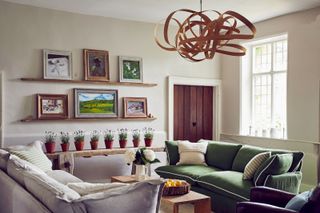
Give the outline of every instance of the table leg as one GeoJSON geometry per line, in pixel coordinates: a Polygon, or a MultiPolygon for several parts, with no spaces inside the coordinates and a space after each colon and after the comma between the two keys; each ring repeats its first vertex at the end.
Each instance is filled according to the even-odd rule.
{"type": "Polygon", "coordinates": [[[60,154],[58,160],[59,163],[58,168],[61,170],[67,171],[68,172],[72,174],[73,174],[74,170],[74,157],[72,153],[63,153],[65,154],[60,154]]]}
{"type": "Polygon", "coordinates": [[[173,207],[173,213],[179,213],[179,204],[174,204],[173,207]]]}
{"type": "Polygon", "coordinates": [[[211,211],[211,201],[209,197],[208,199],[200,200],[195,202],[194,205],[194,212],[197,213],[210,213],[211,211]]]}

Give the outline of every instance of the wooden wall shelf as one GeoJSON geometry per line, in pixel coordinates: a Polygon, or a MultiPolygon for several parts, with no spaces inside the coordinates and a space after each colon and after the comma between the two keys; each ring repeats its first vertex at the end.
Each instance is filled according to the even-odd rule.
{"type": "Polygon", "coordinates": [[[147,87],[153,87],[158,85],[155,83],[138,83],[120,82],[115,82],[111,81],[107,82],[97,81],[76,80],[63,80],[51,79],[33,78],[20,78],[20,80],[24,81],[33,82],[52,83],[62,83],[81,84],[92,84],[110,86],[128,86],[147,87]]]}
{"type": "Polygon", "coordinates": [[[150,117],[144,118],[77,118],[59,119],[45,119],[47,120],[34,118],[31,116],[29,116],[25,118],[20,120],[22,122],[77,122],[96,121],[135,121],[153,121],[157,119],[155,117],[149,118],[150,117]]]}

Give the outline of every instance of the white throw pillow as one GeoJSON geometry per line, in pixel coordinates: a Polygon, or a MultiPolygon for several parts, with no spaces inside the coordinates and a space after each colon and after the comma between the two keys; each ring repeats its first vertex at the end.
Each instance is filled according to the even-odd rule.
{"type": "Polygon", "coordinates": [[[180,156],[179,163],[178,161],[177,165],[186,164],[199,164],[206,165],[205,160],[205,155],[207,148],[207,143],[205,142],[197,143],[193,143],[186,141],[182,141],[178,142],[178,148],[180,156]]]}
{"type": "Polygon", "coordinates": [[[261,165],[263,163],[271,157],[271,152],[265,152],[258,154],[253,157],[247,164],[245,167],[243,175],[243,179],[245,180],[249,180],[253,178],[255,173],[257,170],[261,165]]]}
{"type": "Polygon", "coordinates": [[[100,192],[105,191],[119,187],[127,186],[129,184],[123,183],[95,183],[82,182],[78,183],[68,183],[67,186],[73,190],[77,192],[81,195],[86,195],[100,192]]]}
{"type": "Polygon", "coordinates": [[[10,153],[15,155],[22,159],[27,161],[33,164],[38,167],[45,172],[53,170],[52,169],[52,162],[47,158],[42,149],[42,142],[40,141],[36,141],[26,146],[13,146],[8,148],[8,149],[10,153]]]}

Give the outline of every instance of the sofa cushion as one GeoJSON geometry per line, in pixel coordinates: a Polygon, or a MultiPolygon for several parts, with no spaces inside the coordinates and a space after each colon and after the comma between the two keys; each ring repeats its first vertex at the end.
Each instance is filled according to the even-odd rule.
{"type": "Polygon", "coordinates": [[[262,164],[271,157],[271,152],[264,152],[257,155],[250,160],[246,166],[244,170],[243,179],[247,179],[248,180],[253,178],[255,173],[262,164]]]}
{"type": "Polygon", "coordinates": [[[28,191],[31,193],[53,212],[74,213],[72,205],[81,205],[81,203],[70,203],[79,199],[80,199],[80,195],[76,192],[65,185],[61,184],[48,176],[49,175],[32,172],[26,172],[25,179],[25,185],[28,191]]]}
{"type": "Polygon", "coordinates": [[[267,152],[268,150],[253,146],[245,145],[241,147],[233,161],[232,170],[240,172],[243,172],[245,167],[252,158],[258,154],[263,152],[267,152]]]}
{"type": "Polygon", "coordinates": [[[188,141],[182,141],[178,143],[178,147],[180,158],[178,163],[177,164],[177,165],[188,164],[199,164],[206,165],[205,160],[205,155],[207,148],[207,142],[192,143],[188,141]]]}
{"type": "Polygon", "coordinates": [[[213,166],[219,168],[223,170],[230,170],[235,157],[242,145],[224,142],[208,141],[208,143],[206,155],[206,162],[209,166],[213,166]]]}
{"type": "Polygon", "coordinates": [[[268,175],[279,175],[288,172],[292,164],[293,157],[292,153],[288,153],[290,154],[278,154],[274,155],[262,164],[256,172],[253,179],[255,186],[262,185],[264,185],[264,183],[268,175]]]}
{"type": "Polygon", "coordinates": [[[300,171],[301,167],[302,160],[304,156],[304,153],[302,152],[296,151],[280,150],[272,149],[274,150],[270,150],[272,154],[273,155],[277,154],[281,154],[292,153],[293,157],[292,165],[291,166],[288,172],[293,172],[300,171]]]}
{"type": "Polygon", "coordinates": [[[5,151],[7,150],[0,149],[0,169],[6,172],[7,168],[7,163],[10,155],[9,152],[5,151]]]}
{"type": "Polygon", "coordinates": [[[220,169],[212,167],[210,167],[202,165],[178,165],[176,166],[171,165],[167,166],[162,166],[155,169],[155,172],[159,175],[164,178],[170,178],[186,180],[188,182],[192,185],[196,184],[196,180],[201,176],[212,172],[219,171],[220,171],[220,169]]]}
{"type": "Polygon", "coordinates": [[[52,170],[52,163],[46,156],[42,150],[41,146],[42,142],[40,141],[36,141],[26,146],[19,146],[9,147],[9,151],[10,153],[15,155],[22,159],[27,161],[38,167],[44,171],[44,172],[52,170]]]}
{"type": "Polygon", "coordinates": [[[64,184],[65,185],[69,183],[74,183],[83,182],[82,180],[71,174],[62,170],[54,170],[46,172],[47,175],[60,183],[64,184]]]}
{"type": "Polygon", "coordinates": [[[239,199],[244,200],[248,200],[250,196],[250,188],[254,186],[253,185],[252,181],[248,180],[243,180],[243,173],[234,171],[217,171],[219,172],[215,172],[201,176],[198,180],[197,183],[202,187],[218,194],[224,195],[231,198],[239,199]]]}
{"type": "Polygon", "coordinates": [[[176,165],[179,160],[178,144],[177,141],[165,141],[165,145],[167,154],[167,158],[169,165],[176,165]]]}

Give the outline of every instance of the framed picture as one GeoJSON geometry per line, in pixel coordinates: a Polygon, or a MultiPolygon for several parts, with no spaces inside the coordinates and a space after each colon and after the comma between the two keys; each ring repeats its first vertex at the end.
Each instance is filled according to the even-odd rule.
{"type": "Polygon", "coordinates": [[[118,90],[91,89],[74,89],[75,116],[77,118],[99,118],[118,117],[118,90]]]}
{"type": "Polygon", "coordinates": [[[44,70],[43,77],[45,79],[54,79],[71,80],[72,78],[72,52],[70,51],[66,51],[52,50],[44,49],[43,52],[43,66],[44,64],[43,72],[44,70]]]}
{"type": "Polygon", "coordinates": [[[133,57],[119,56],[119,75],[120,82],[129,82],[142,83],[143,81],[143,79],[142,58],[137,57],[133,57]]]}
{"type": "Polygon", "coordinates": [[[85,49],[83,50],[84,62],[84,72],[85,80],[100,81],[108,81],[110,80],[109,75],[109,55],[108,51],[99,50],[85,49]]]}
{"type": "Polygon", "coordinates": [[[36,95],[37,103],[37,118],[40,119],[45,119],[49,120],[52,119],[67,119],[68,117],[68,95],[60,94],[38,94],[36,95]]]}
{"type": "Polygon", "coordinates": [[[147,117],[148,113],[147,112],[147,98],[143,97],[125,97],[123,98],[124,112],[124,117],[127,118],[143,118],[147,117]]]}

